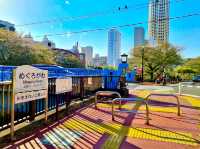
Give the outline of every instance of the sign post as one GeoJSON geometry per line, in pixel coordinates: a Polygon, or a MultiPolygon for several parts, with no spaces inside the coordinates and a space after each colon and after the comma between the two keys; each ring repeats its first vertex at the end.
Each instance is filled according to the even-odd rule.
{"type": "Polygon", "coordinates": [[[13,72],[13,86],[12,93],[11,112],[11,140],[15,139],[14,138],[14,118],[15,110],[14,108],[15,104],[27,102],[35,100],[44,98],[46,102],[45,107],[45,120],[47,120],[48,100],[48,71],[39,69],[31,66],[25,65],[24,65],[16,68],[13,72]]]}
{"type": "Polygon", "coordinates": [[[15,92],[14,94],[15,85],[16,83],[14,78],[16,77],[16,72],[14,69],[13,73],[13,77],[12,82],[13,82],[12,87],[12,91],[11,106],[11,131],[10,129],[11,133],[11,140],[14,140],[14,112],[15,98],[15,92]]]}

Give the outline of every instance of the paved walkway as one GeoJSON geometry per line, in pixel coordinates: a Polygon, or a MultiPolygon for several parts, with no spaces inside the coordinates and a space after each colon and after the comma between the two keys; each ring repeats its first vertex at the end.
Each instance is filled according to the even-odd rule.
{"type": "MultiPolygon", "coordinates": [[[[111,106],[106,104],[98,103],[98,109],[96,110],[93,105],[80,110],[75,113],[71,117],[67,117],[44,129],[36,132],[30,136],[23,139],[7,147],[8,148],[13,148],[28,149],[35,148],[39,149],[52,148],[85,148],[83,149],[93,148],[118,149],[116,148],[127,149],[194,149],[200,148],[199,142],[200,138],[199,118],[200,99],[188,97],[181,98],[181,116],[177,116],[176,103],[174,99],[167,97],[154,97],[150,102],[150,126],[145,125],[145,114],[123,113],[118,113],[115,119],[115,123],[111,120],[111,106]]],[[[143,112],[146,108],[142,105],[135,104],[126,104],[121,107],[127,109],[135,109],[143,112]]],[[[145,96],[146,91],[139,91],[135,93],[139,96],[145,96]]]]}

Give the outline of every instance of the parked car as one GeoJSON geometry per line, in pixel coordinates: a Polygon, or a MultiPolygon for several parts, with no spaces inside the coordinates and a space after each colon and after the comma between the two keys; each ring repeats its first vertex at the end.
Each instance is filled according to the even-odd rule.
{"type": "Polygon", "coordinates": [[[200,82],[200,75],[198,75],[193,78],[193,82],[200,82]]]}

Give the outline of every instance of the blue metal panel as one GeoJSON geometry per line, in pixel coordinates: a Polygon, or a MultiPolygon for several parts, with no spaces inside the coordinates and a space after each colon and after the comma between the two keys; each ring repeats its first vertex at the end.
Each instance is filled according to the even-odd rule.
{"type": "Polygon", "coordinates": [[[135,81],[136,71],[134,70],[126,74],[126,78],[127,82],[135,82],[136,80],[135,81]]]}

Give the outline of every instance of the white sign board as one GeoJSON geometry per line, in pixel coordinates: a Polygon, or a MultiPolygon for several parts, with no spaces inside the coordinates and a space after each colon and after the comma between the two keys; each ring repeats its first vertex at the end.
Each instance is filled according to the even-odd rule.
{"type": "Polygon", "coordinates": [[[14,85],[15,103],[27,102],[33,100],[39,99],[47,97],[48,83],[48,71],[39,69],[31,66],[25,65],[16,68],[13,80],[14,85]]]}
{"type": "Polygon", "coordinates": [[[56,94],[58,94],[72,91],[72,78],[68,77],[69,78],[57,79],[56,80],[56,94]]]}
{"type": "Polygon", "coordinates": [[[88,85],[92,85],[93,84],[92,81],[92,77],[89,77],[88,80],[88,85]]]}
{"type": "Polygon", "coordinates": [[[26,92],[21,93],[17,93],[15,96],[15,103],[18,104],[16,103],[21,103],[28,102],[34,100],[45,98],[47,97],[47,90],[40,90],[36,91],[26,92]]]}

